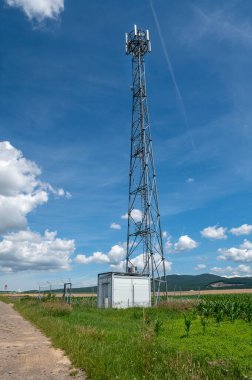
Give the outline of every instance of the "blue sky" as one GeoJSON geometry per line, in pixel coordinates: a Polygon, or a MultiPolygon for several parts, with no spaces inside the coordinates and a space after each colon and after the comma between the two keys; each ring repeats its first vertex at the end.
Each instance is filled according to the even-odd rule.
{"type": "Polygon", "coordinates": [[[97,273],[121,267],[124,261],[127,220],[120,218],[127,212],[131,108],[131,61],[124,51],[124,33],[131,30],[134,24],[151,31],[152,53],[146,57],[147,88],[159,192],[159,200],[169,273],[196,274],[208,272],[227,275],[252,275],[251,175],[252,149],[251,109],[252,9],[251,1],[171,1],[162,0],[127,2],[121,1],[45,0],[36,5],[32,0],[0,0],[0,131],[2,143],[0,151],[0,217],[2,221],[0,225],[0,290],[6,282],[11,289],[36,287],[38,283],[55,282],[70,278],[74,281],[95,283],[97,273]]]}

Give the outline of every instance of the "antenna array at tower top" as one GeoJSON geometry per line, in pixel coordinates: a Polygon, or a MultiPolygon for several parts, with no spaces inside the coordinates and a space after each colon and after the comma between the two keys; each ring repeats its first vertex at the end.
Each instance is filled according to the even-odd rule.
{"type": "Polygon", "coordinates": [[[134,56],[143,55],[151,51],[151,44],[148,30],[144,31],[140,29],[137,28],[137,25],[134,25],[134,29],[129,33],[125,33],[125,46],[126,54],[130,54],[134,56]]]}

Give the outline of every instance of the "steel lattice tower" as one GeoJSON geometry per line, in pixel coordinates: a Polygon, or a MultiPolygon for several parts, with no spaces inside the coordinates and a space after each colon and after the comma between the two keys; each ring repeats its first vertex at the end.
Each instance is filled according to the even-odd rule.
{"type": "Polygon", "coordinates": [[[129,184],[128,219],[127,247],[126,268],[126,272],[131,272],[137,262],[133,258],[143,256],[143,268],[142,273],[151,275],[152,281],[152,288],[154,295],[154,303],[157,303],[160,291],[161,283],[164,282],[163,290],[167,293],[167,287],[165,265],[160,217],[158,202],[158,196],[156,174],[154,162],[152,142],[147,101],[144,57],[146,53],[151,51],[151,46],[148,30],[144,31],[140,29],[135,25],[134,30],[126,34],[126,54],[132,55],[132,85],[131,89],[133,94],[130,161],[129,184]]]}

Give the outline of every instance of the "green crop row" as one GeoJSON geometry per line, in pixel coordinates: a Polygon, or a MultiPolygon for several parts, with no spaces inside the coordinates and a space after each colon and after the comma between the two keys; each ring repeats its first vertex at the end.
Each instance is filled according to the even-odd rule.
{"type": "Polygon", "coordinates": [[[211,317],[215,318],[217,322],[219,322],[225,319],[229,319],[232,323],[237,319],[242,319],[249,323],[252,321],[252,296],[245,294],[241,294],[237,295],[212,295],[203,297],[199,302],[196,307],[197,313],[206,318],[211,317]]]}

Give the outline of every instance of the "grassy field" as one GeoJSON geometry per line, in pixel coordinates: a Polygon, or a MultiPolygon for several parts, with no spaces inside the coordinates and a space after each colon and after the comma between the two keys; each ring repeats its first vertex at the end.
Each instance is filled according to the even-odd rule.
{"type": "Polygon", "coordinates": [[[208,296],[201,298],[200,302],[192,297],[185,299],[170,299],[169,303],[155,308],[145,309],[135,308],[124,310],[114,310],[95,309],[93,300],[83,299],[76,299],[71,307],[59,300],[49,299],[43,302],[38,300],[25,298],[15,301],[15,307],[23,316],[31,321],[50,337],[54,345],[63,349],[72,361],[74,365],[85,370],[90,379],[94,380],[119,379],[131,380],[136,379],[170,379],[193,380],[252,379],[252,326],[250,317],[252,313],[251,304],[251,295],[243,295],[208,296]]]}

